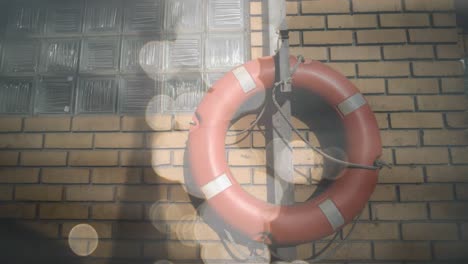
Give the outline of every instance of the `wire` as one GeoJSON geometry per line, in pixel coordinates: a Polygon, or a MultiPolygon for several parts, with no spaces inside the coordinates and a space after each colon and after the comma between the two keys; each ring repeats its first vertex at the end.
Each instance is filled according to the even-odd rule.
{"type": "MultiPolygon", "coordinates": [[[[282,110],[276,98],[276,90],[280,85],[284,85],[285,81],[284,80],[279,82],[275,83],[272,93],[272,97],[273,103],[278,111],[281,115],[288,125],[302,141],[308,145],[308,147],[315,151],[321,155],[325,158],[335,163],[343,165],[347,167],[364,169],[373,170],[377,170],[381,168],[380,166],[371,166],[360,164],[353,163],[341,160],[331,156],[326,153],[318,148],[312,145],[294,126],[289,119],[282,110]]],[[[298,55],[298,62],[294,66],[291,72],[290,77],[285,82],[290,82],[292,77],[291,77],[295,72],[299,66],[303,61],[303,57],[298,55]]]]}
{"type": "Polygon", "coordinates": [[[262,117],[265,112],[266,106],[263,106],[262,110],[261,111],[257,116],[255,120],[253,121],[249,127],[241,131],[237,132],[229,132],[228,131],[227,136],[234,136],[241,135],[247,132],[250,132],[258,123],[262,117]]]}

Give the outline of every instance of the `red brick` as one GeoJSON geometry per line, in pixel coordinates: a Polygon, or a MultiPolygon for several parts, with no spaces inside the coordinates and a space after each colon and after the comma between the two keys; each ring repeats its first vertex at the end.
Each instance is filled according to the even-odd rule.
{"type": "Polygon", "coordinates": [[[66,187],[66,199],[69,201],[112,201],[114,198],[114,187],[108,186],[99,186],[82,185],[78,186],[66,187]]]}
{"type": "Polygon", "coordinates": [[[431,218],[437,220],[441,219],[454,220],[467,220],[468,218],[468,203],[441,202],[439,203],[431,203],[430,206],[431,218]]]}
{"type": "Polygon", "coordinates": [[[89,257],[96,258],[118,258],[135,259],[141,257],[141,246],[140,242],[128,241],[108,241],[104,240],[99,242],[99,246],[97,248],[89,257]]]}
{"type": "Polygon", "coordinates": [[[0,168],[0,183],[37,183],[38,181],[39,169],[31,168],[0,168]]]}
{"type": "Polygon", "coordinates": [[[436,49],[437,55],[438,58],[443,59],[461,59],[463,56],[464,58],[464,52],[462,48],[460,46],[456,45],[438,45],[436,49]]]}
{"type": "MultiPolygon", "coordinates": [[[[399,240],[399,228],[397,223],[375,222],[369,223],[357,223],[353,231],[349,237],[350,240],[399,240]]],[[[343,228],[345,234],[347,234],[351,228],[349,224],[343,228]]]]}
{"type": "Polygon", "coordinates": [[[182,167],[175,167],[171,166],[165,167],[160,166],[162,167],[156,167],[145,169],[144,174],[144,182],[147,183],[153,184],[170,183],[183,183],[184,181],[184,168],[182,167]]]}
{"type": "Polygon", "coordinates": [[[396,199],[396,195],[395,186],[386,184],[385,185],[381,184],[380,184],[378,185],[377,185],[370,199],[370,201],[395,201],[396,199]]]}
{"type": "Polygon", "coordinates": [[[65,149],[74,148],[92,148],[92,134],[77,133],[67,134],[62,133],[58,134],[46,134],[45,139],[45,148],[67,148],[65,149]]]}
{"type": "Polygon", "coordinates": [[[443,127],[443,122],[441,113],[393,113],[390,115],[392,128],[439,128],[443,127]]]}
{"type": "Polygon", "coordinates": [[[327,49],[323,47],[291,47],[290,50],[290,54],[295,56],[302,55],[306,58],[311,58],[315,60],[327,60],[328,56],[327,49]]]}
{"type": "Polygon", "coordinates": [[[427,180],[429,182],[468,182],[468,166],[455,166],[446,165],[442,166],[429,166],[426,168],[427,180]]]}
{"type": "MultiPolygon", "coordinates": [[[[110,223],[94,222],[87,222],[91,227],[95,229],[100,239],[107,238],[111,238],[112,236],[112,224],[110,223]]],[[[67,222],[62,224],[62,229],[61,236],[65,238],[68,238],[71,230],[77,225],[81,223],[77,222],[67,222]]]]}
{"type": "Polygon", "coordinates": [[[385,91],[385,80],[383,79],[351,79],[350,81],[364,94],[373,94],[384,93],[385,91]]]}
{"type": "Polygon", "coordinates": [[[260,2],[251,2],[250,5],[250,14],[253,15],[261,15],[262,13],[262,3],[260,2]]]}
{"type": "Polygon", "coordinates": [[[27,131],[70,131],[71,117],[27,117],[24,122],[24,130],[27,131]]]}
{"type": "Polygon", "coordinates": [[[327,44],[352,44],[353,40],[352,31],[306,31],[303,32],[304,44],[320,45],[327,44]]]}
{"type": "Polygon", "coordinates": [[[406,31],[399,29],[378,29],[376,30],[363,30],[357,31],[357,42],[360,44],[368,44],[393,43],[407,43],[406,31]]]}
{"type": "Polygon", "coordinates": [[[426,147],[422,148],[413,148],[397,149],[395,150],[396,156],[396,160],[397,164],[437,164],[448,163],[448,152],[446,148],[433,148],[426,147]]]}
{"type": "Polygon", "coordinates": [[[381,58],[380,53],[380,48],[371,46],[352,46],[350,47],[333,47],[329,50],[331,50],[331,60],[377,60],[381,58]]]}
{"type": "Polygon", "coordinates": [[[336,13],[346,13],[350,12],[350,4],[348,0],[319,0],[315,1],[306,1],[302,2],[302,13],[307,14],[311,13],[313,14],[336,13]]]}
{"type": "Polygon", "coordinates": [[[21,152],[21,164],[27,166],[62,166],[66,165],[67,152],[59,151],[33,151],[29,152],[21,152]]]}
{"type": "Polygon", "coordinates": [[[430,25],[429,14],[418,14],[402,13],[397,14],[380,14],[380,22],[382,27],[399,27],[397,28],[406,27],[422,27],[430,25]]]}
{"type": "Polygon", "coordinates": [[[337,28],[341,29],[362,28],[377,28],[377,15],[330,15],[327,17],[328,21],[328,28],[337,29],[337,28]]]}
{"type": "Polygon", "coordinates": [[[141,182],[141,178],[142,170],[139,168],[93,168],[92,181],[95,184],[132,184],[141,182]]]}
{"type": "Polygon", "coordinates": [[[291,15],[289,14],[295,15],[293,14],[298,14],[298,6],[299,8],[298,2],[286,2],[286,14],[291,15]]]}
{"type": "Polygon", "coordinates": [[[250,29],[253,30],[262,30],[263,26],[262,19],[262,17],[250,17],[250,29]]]}
{"type": "Polygon", "coordinates": [[[371,107],[373,111],[410,111],[414,110],[414,102],[412,97],[408,96],[366,96],[366,99],[371,107]]]}
{"type": "Polygon", "coordinates": [[[441,43],[450,42],[455,43],[458,41],[458,37],[456,29],[409,29],[410,38],[410,42],[419,43],[441,43]]]}
{"type": "Polygon", "coordinates": [[[84,169],[62,168],[42,168],[41,178],[42,182],[47,183],[66,183],[70,184],[77,183],[89,183],[89,169],[84,169]]]}
{"type": "Polygon", "coordinates": [[[228,163],[233,166],[249,166],[262,165],[266,164],[265,155],[264,150],[252,149],[231,149],[228,154],[229,158],[228,159],[228,163]]]}
{"type": "Polygon", "coordinates": [[[92,204],[92,218],[102,220],[135,220],[142,219],[143,215],[143,209],[142,205],[138,204],[114,204],[101,203],[97,204],[92,204]]]}
{"type": "Polygon", "coordinates": [[[22,127],[22,118],[18,117],[0,117],[0,132],[16,132],[21,131],[22,127]]]}
{"type": "Polygon", "coordinates": [[[120,129],[120,116],[112,116],[104,115],[102,116],[77,116],[73,118],[72,130],[77,131],[115,131],[120,129]]]}
{"type": "Polygon", "coordinates": [[[466,97],[458,95],[447,95],[443,96],[418,96],[417,99],[419,110],[465,110],[468,101],[466,97]]]}
{"type": "Polygon", "coordinates": [[[161,132],[159,133],[152,133],[147,135],[147,144],[153,148],[182,148],[186,147],[186,143],[188,138],[188,133],[186,132],[161,132]]]}
{"type": "Polygon", "coordinates": [[[423,136],[423,140],[425,145],[468,145],[468,134],[466,131],[454,130],[425,130],[423,136]]]}
{"type": "Polygon", "coordinates": [[[379,174],[379,183],[423,183],[424,181],[423,172],[421,167],[394,166],[390,169],[382,169],[379,174]]]}
{"type": "Polygon", "coordinates": [[[311,29],[324,28],[325,24],[325,17],[321,16],[286,16],[286,21],[289,27],[289,29],[295,30],[296,29],[311,29]]]}
{"type": "Polygon", "coordinates": [[[453,0],[405,0],[405,6],[406,10],[411,11],[450,11],[454,9],[453,0]]]}
{"type": "Polygon", "coordinates": [[[143,140],[144,142],[143,134],[133,133],[98,133],[100,134],[95,134],[94,145],[97,148],[140,148],[144,147],[143,140]]]}
{"type": "Polygon", "coordinates": [[[39,215],[41,219],[86,219],[88,216],[88,206],[79,204],[49,203],[51,204],[40,204],[39,215]]]}
{"type": "Polygon", "coordinates": [[[46,185],[33,185],[31,186],[16,186],[15,191],[15,200],[41,201],[58,201],[62,200],[62,186],[46,185]]]}
{"type": "Polygon", "coordinates": [[[163,199],[163,200],[167,199],[167,189],[163,186],[126,186],[124,187],[117,187],[117,200],[122,201],[129,201],[154,202],[163,199]]]}
{"type": "Polygon", "coordinates": [[[347,77],[353,77],[356,75],[355,64],[353,63],[344,63],[334,62],[324,64],[338,72],[347,77]]]}
{"type": "Polygon", "coordinates": [[[457,61],[439,61],[435,62],[412,62],[413,68],[413,72],[415,76],[456,76],[463,75],[463,68],[461,63],[457,61]]]}
{"type": "Polygon", "coordinates": [[[451,149],[452,159],[453,163],[457,164],[464,163],[468,163],[468,148],[453,148],[451,149]]]}
{"type": "Polygon", "coordinates": [[[4,218],[25,219],[31,219],[35,217],[36,213],[36,205],[34,204],[28,204],[16,203],[14,204],[0,204],[0,218],[4,218]]]}
{"type": "Polygon", "coordinates": [[[435,242],[434,245],[434,252],[435,258],[445,260],[453,260],[458,262],[459,263],[463,263],[459,261],[466,260],[468,260],[468,251],[466,250],[468,247],[468,242],[463,241],[465,242],[435,242]]]}
{"type": "Polygon", "coordinates": [[[139,151],[120,151],[120,165],[125,166],[145,166],[170,164],[170,151],[166,150],[148,151],[141,150],[139,151]]]}
{"type": "Polygon", "coordinates": [[[399,45],[397,46],[383,46],[385,60],[386,59],[413,59],[434,58],[434,53],[432,45],[399,45]]]}
{"type": "Polygon", "coordinates": [[[459,183],[455,185],[456,189],[456,193],[457,199],[462,200],[468,200],[468,184],[461,184],[459,183]]]}
{"type": "Polygon", "coordinates": [[[171,129],[172,125],[172,115],[154,115],[152,116],[143,117],[139,116],[124,116],[122,119],[122,131],[149,131],[153,130],[158,131],[167,131],[171,129]]]}
{"type": "Polygon", "coordinates": [[[456,22],[456,15],[451,13],[434,13],[433,16],[433,20],[434,26],[439,27],[454,27],[457,25],[456,22]]]}
{"type": "Polygon", "coordinates": [[[401,185],[400,188],[400,199],[403,201],[436,201],[449,200],[453,200],[453,190],[452,185],[401,185]]]}
{"type": "Polygon", "coordinates": [[[464,91],[464,79],[462,78],[443,78],[442,81],[442,92],[447,93],[463,93],[464,91]]]}
{"type": "Polygon", "coordinates": [[[431,94],[438,93],[439,88],[439,84],[437,79],[418,79],[407,78],[403,79],[388,79],[388,87],[389,93],[394,94],[415,94],[413,93],[422,94],[431,94]]]}
{"type": "Polygon", "coordinates": [[[70,151],[69,164],[72,166],[114,166],[118,164],[118,152],[114,151],[70,151]]]}
{"type": "Polygon", "coordinates": [[[59,224],[55,223],[51,223],[32,221],[18,221],[17,224],[20,229],[24,230],[28,230],[33,233],[36,234],[42,238],[49,239],[51,239],[58,238],[59,232],[59,224]]]}
{"type": "Polygon", "coordinates": [[[468,114],[465,112],[456,112],[454,113],[447,113],[445,114],[448,126],[448,127],[453,128],[468,128],[468,114]]]}
{"type": "Polygon", "coordinates": [[[407,62],[363,62],[358,64],[359,72],[359,76],[374,77],[374,76],[385,77],[407,76],[410,74],[409,63],[407,62]]]}
{"type": "Polygon", "coordinates": [[[427,218],[427,209],[425,203],[373,203],[372,206],[373,219],[376,220],[418,220],[427,218]]]}
{"type": "Polygon", "coordinates": [[[42,134],[0,134],[0,148],[7,149],[20,149],[27,148],[25,149],[34,148],[42,148],[42,134]]]}
{"type": "Polygon", "coordinates": [[[5,186],[1,185],[0,188],[0,201],[12,200],[13,198],[13,187],[11,186],[5,186]]]}
{"type": "Polygon", "coordinates": [[[17,165],[19,153],[18,152],[10,151],[0,151],[0,166],[12,166],[17,165]]]}
{"type": "Polygon", "coordinates": [[[392,11],[399,11],[402,9],[401,2],[402,1],[396,0],[377,1],[371,0],[352,0],[353,11],[356,12],[371,12],[392,11]]]}
{"type": "Polygon", "coordinates": [[[381,135],[383,146],[414,146],[418,145],[419,141],[418,132],[416,131],[407,131],[391,130],[387,130],[385,131],[381,131],[381,135]]]}
{"type": "Polygon", "coordinates": [[[378,242],[374,244],[374,250],[375,258],[378,260],[431,260],[431,255],[430,244],[426,242],[378,242]]]}

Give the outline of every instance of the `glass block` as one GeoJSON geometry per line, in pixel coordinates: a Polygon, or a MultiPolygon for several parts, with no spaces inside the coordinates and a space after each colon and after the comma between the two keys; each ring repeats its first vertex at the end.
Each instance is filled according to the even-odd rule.
{"type": "Polygon", "coordinates": [[[35,112],[40,113],[69,113],[71,110],[71,105],[74,83],[74,78],[70,76],[71,77],[50,77],[44,78],[39,81],[36,96],[35,108],[35,112]]]}
{"type": "Polygon", "coordinates": [[[230,68],[244,63],[245,53],[243,35],[230,34],[232,35],[212,35],[208,37],[206,46],[205,57],[206,64],[208,68],[230,68]]]}
{"type": "Polygon", "coordinates": [[[183,75],[168,75],[166,79],[163,94],[168,95],[172,100],[172,109],[168,110],[177,111],[189,111],[193,110],[197,107],[205,93],[206,89],[201,77],[201,74],[197,73],[189,74],[187,73],[183,75]]]}
{"type": "Polygon", "coordinates": [[[219,29],[243,29],[244,25],[244,19],[243,0],[209,0],[208,5],[209,15],[208,13],[209,28],[214,30],[219,29]]]}
{"type": "Polygon", "coordinates": [[[84,78],[79,81],[77,111],[79,113],[114,113],[116,108],[117,83],[114,78],[84,78]]]}
{"type": "Polygon", "coordinates": [[[3,71],[9,73],[21,73],[34,72],[36,71],[37,53],[37,42],[33,41],[29,41],[27,42],[14,42],[6,43],[4,51],[3,62],[3,71]]]}
{"type": "Polygon", "coordinates": [[[158,82],[146,76],[134,76],[130,77],[124,77],[123,82],[122,89],[120,95],[120,106],[121,112],[129,113],[130,112],[144,112],[148,105],[151,100],[155,94],[156,85],[159,85],[159,80],[158,82]]]}
{"type": "Polygon", "coordinates": [[[203,6],[199,0],[170,0],[166,1],[166,5],[164,17],[165,19],[165,30],[171,32],[199,32],[202,30],[203,6]]]}
{"type": "Polygon", "coordinates": [[[194,36],[181,36],[177,38],[174,42],[168,42],[169,47],[168,48],[167,58],[168,60],[168,67],[171,69],[178,68],[201,68],[202,64],[202,44],[201,38],[198,34],[194,36]]]}
{"type": "Polygon", "coordinates": [[[42,70],[48,72],[56,72],[71,71],[75,71],[77,66],[78,61],[79,47],[79,40],[73,40],[59,39],[57,40],[48,40],[43,43],[43,49],[41,59],[42,70]]]}
{"type": "Polygon", "coordinates": [[[119,38],[115,37],[109,38],[102,37],[100,38],[88,39],[84,40],[83,44],[82,53],[82,58],[80,68],[81,71],[95,71],[97,70],[114,71],[118,70],[119,52],[119,38]]]}
{"type": "Polygon", "coordinates": [[[122,2],[118,1],[89,1],[86,9],[85,28],[86,32],[120,32],[121,24],[122,9],[120,7],[122,2]]]}
{"type": "Polygon", "coordinates": [[[76,4],[69,6],[64,6],[49,8],[47,17],[46,28],[47,33],[81,33],[82,17],[82,7],[76,4]]]}
{"type": "Polygon", "coordinates": [[[125,8],[125,21],[124,28],[126,32],[131,31],[160,31],[162,21],[161,17],[163,12],[163,2],[159,0],[135,0],[133,1],[128,1],[125,8]]]}
{"type": "Polygon", "coordinates": [[[45,11],[40,8],[32,6],[27,7],[14,7],[8,10],[8,23],[7,28],[9,33],[39,33],[42,31],[44,24],[44,17],[45,11]]]}
{"type": "Polygon", "coordinates": [[[31,108],[31,93],[33,89],[33,79],[0,79],[0,113],[12,114],[16,113],[21,114],[29,113],[31,108]]]}
{"type": "Polygon", "coordinates": [[[159,71],[163,69],[164,62],[163,49],[164,45],[161,41],[151,40],[152,39],[131,38],[127,38],[123,40],[122,63],[121,63],[123,71],[128,71],[132,72],[144,70],[146,72],[150,74],[159,71]]]}

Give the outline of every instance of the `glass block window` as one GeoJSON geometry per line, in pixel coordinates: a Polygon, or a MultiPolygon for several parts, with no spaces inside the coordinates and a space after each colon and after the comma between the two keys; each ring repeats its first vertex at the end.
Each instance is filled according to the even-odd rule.
{"type": "Polygon", "coordinates": [[[78,60],[79,52],[80,42],[74,39],[58,39],[56,40],[48,40],[44,42],[42,46],[43,50],[41,55],[42,69],[45,72],[72,72],[76,70],[78,64],[78,60]]]}
{"type": "Polygon", "coordinates": [[[69,113],[71,110],[72,95],[74,87],[74,78],[70,76],[66,76],[64,77],[48,77],[42,78],[38,83],[38,87],[36,97],[36,102],[35,109],[37,113],[69,113]]]}
{"type": "Polygon", "coordinates": [[[142,114],[146,111],[194,111],[207,89],[227,71],[245,62],[249,48],[248,5],[248,0],[81,0],[66,2],[56,0],[34,0],[27,5],[11,1],[4,8],[6,15],[0,22],[0,44],[0,114],[120,114],[133,113],[142,114]]]}
{"type": "Polygon", "coordinates": [[[31,104],[31,93],[33,89],[34,81],[31,79],[6,79],[0,80],[0,113],[17,114],[24,114],[30,112],[31,104]]]}
{"type": "Polygon", "coordinates": [[[88,5],[86,9],[85,26],[85,32],[93,32],[97,33],[102,32],[120,32],[121,28],[122,14],[121,1],[116,1],[112,2],[99,0],[97,1],[88,2],[88,5]]]}
{"type": "Polygon", "coordinates": [[[117,81],[113,78],[82,78],[79,82],[77,109],[77,113],[111,113],[115,112],[116,106],[116,98],[118,86],[117,85],[117,81]]]}

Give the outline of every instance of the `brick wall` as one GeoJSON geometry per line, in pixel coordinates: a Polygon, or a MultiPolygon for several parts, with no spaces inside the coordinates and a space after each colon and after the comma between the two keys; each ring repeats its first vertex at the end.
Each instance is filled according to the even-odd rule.
{"type": "MultiPolygon", "coordinates": [[[[384,146],[383,159],[395,165],[392,170],[385,169],[381,171],[377,188],[348,241],[325,263],[465,263],[468,259],[468,141],[465,111],[467,105],[463,87],[463,68],[459,60],[465,53],[458,39],[452,0],[305,0],[288,2],[288,21],[291,28],[291,51],[323,62],[344,74],[364,93],[377,117],[384,146]]],[[[2,247],[11,260],[19,257],[64,259],[69,263],[151,263],[157,260],[168,259],[180,263],[223,263],[231,259],[223,248],[216,233],[205,223],[196,217],[195,207],[190,202],[184,183],[183,156],[190,115],[164,115],[151,117],[102,115],[98,116],[40,116],[36,117],[0,116],[0,218],[4,219],[0,229],[6,234],[0,238],[2,247]],[[97,231],[99,242],[96,250],[88,257],[78,258],[69,248],[68,237],[73,227],[81,223],[89,224],[97,231]]],[[[266,199],[265,143],[260,130],[246,136],[227,137],[228,158],[235,176],[245,189],[260,199],[266,199]]],[[[321,159],[305,148],[303,143],[295,140],[296,200],[304,200],[316,187],[305,185],[300,173],[312,178],[320,174],[321,159]]],[[[260,2],[251,1],[252,57],[262,56],[262,6],[260,2]]],[[[304,258],[321,249],[330,237],[324,240],[297,246],[298,258],[304,258]]],[[[308,131],[307,123],[295,119],[295,124],[318,146],[316,134],[308,131]]],[[[240,130],[248,126],[254,117],[248,116],[235,123],[231,129],[240,130]]]]}

